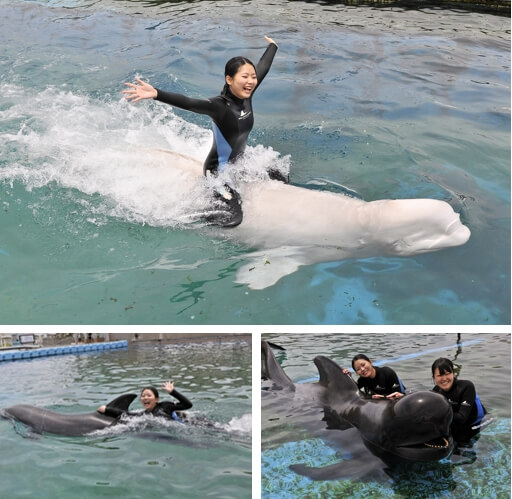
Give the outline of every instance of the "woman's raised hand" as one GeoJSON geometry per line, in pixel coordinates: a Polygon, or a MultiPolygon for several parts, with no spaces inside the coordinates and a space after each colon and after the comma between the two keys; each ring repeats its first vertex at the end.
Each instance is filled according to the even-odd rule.
{"type": "Polygon", "coordinates": [[[136,78],[137,84],[126,82],[125,85],[131,87],[128,89],[122,91],[126,99],[132,102],[136,102],[140,100],[147,99],[153,99],[157,97],[157,91],[154,87],[138,78],[136,78]]]}
{"type": "Polygon", "coordinates": [[[264,37],[267,42],[267,43],[276,45],[277,48],[277,43],[272,39],[269,37],[265,35],[264,37]]]}
{"type": "Polygon", "coordinates": [[[171,393],[173,390],[174,392],[174,385],[172,381],[168,381],[163,384],[163,389],[169,393],[171,393]]]}

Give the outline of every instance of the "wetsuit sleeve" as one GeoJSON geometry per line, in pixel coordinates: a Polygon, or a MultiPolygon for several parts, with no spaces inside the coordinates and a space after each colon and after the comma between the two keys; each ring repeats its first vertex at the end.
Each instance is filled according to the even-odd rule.
{"type": "Polygon", "coordinates": [[[476,391],[474,386],[472,382],[467,382],[465,387],[461,392],[459,398],[460,403],[458,411],[453,413],[453,423],[459,425],[463,425],[472,422],[469,420],[476,398],[476,391]]]}
{"type": "Polygon", "coordinates": [[[258,80],[256,88],[257,89],[263,80],[270,69],[275,55],[277,51],[277,47],[274,43],[270,43],[262,56],[256,66],[256,73],[258,80]]]}
{"type": "Polygon", "coordinates": [[[160,405],[164,410],[167,414],[171,415],[175,411],[181,411],[189,409],[193,406],[191,402],[185,396],[180,393],[175,389],[169,394],[178,400],[178,403],[171,402],[167,401],[162,402],[160,405]]]}
{"type": "Polygon", "coordinates": [[[153,99],[185,110],[200,114],[204,114],[214,118],[218,114],[219,110],[214,100],[206,99],[198,99],[190,98],[181,94],[173,93],[157,89],[157,96],[153,99]]]}
{"type": "Polygon", "coordinates": [[[181,394],[175,389],[169,394],[176,398],[179,402],[178,404],[174,404],[175,406],[174,410],[186,410],[192,408],[193,404],[190,402],[188,398],[181,394]]]}

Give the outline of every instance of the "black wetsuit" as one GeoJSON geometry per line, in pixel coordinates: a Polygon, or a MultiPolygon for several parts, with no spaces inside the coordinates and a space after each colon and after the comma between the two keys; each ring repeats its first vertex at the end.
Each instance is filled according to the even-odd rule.
{"type": "Polygon", "coordinates": [[[359,389],[367,395],[381,395],[385,396],[395,392],[400,392],[405,394],[405,388],[394,371],[388,367],[375,367],[376,375],[374,378],[369,378],[359,377],[357,384],[359,389]]]}
{"type": "Polygon", "coordinates": [[[236,160],[245,150],[249,134],[252,129],[254,122],[252,106],[252,97],[268,72],[277,49],[276,44],[270,43],[256,66],[257,84],[250,97],[246,99],[240,99],[236,97],[228,90],[221,95],[207,99],[193,99],[180,94],[167,92],[157,89],[157,95],[156,100],[196,113],[207,115],[212,119],[214,139],[212,147],[204,163],[204,173],[210,172],[214,174],[221,170],[228,163],[236,160]]]}
{"type": "Polygon", "coordinates": [[[464,380],[454,379],[453,385],[448,392],[444,391],[439,387],[435,386],[432,391],[442,394],[449,402],[453,411],[453,417],[451,429],[455,440],[462,441],[469,439],[479,431],[477,427],[487,412],[476,393],[474,384],[468,380],[464,380]]]}
{"type": "Polygon", "coordinates": [[[117,418],[124,414],[130,415],[131,416],[145,414],[151,414],[155,416],[171,418],[176,420],[176,411],[181,411],[189,409],[192,407],[192,403],[183,395],[179,393],[175,388],[170,394],[180,402],[178,403],[169,401],[165,401],[157,403],[153,410],[144,410],[146,411],[136,413],[124,411],[120,409],[111,407],[107,407],[104,414],[108,416],[117,418]]]}

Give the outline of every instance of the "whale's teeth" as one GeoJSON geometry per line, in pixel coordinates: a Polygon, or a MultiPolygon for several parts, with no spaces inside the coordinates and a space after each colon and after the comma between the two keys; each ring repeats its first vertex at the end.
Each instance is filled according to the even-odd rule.
{"type": "Polygon", "coordinates": [[[449,443],[447,439],[443,437],[442,438],[444,445],[440,445],[430,444],[425,442],[424,445],[431,448],[447,448],[449,445],[449,443]]]}

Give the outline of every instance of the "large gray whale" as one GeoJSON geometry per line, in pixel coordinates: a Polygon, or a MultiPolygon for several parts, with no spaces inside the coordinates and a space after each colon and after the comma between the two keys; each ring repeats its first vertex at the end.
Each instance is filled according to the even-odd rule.
{"type": "MultiPolygon", "coordinates": [[[[83,414],[64,414],[46,409],[24,404],[19,404],[3,409],[0,413],[1,417],[18,421],[28,426],[32,430],[37,433],[47,433],[59,435],[76,436],[85,435],[94,431],[106,428],[116,423],[117,419],[98,412],[97,411],[83,414]]],[[[107,406],[127,411],[130,404],[138,396],[135,394],[124,394],[109,402],[107,406]]]]}
{"type": "MultiPolygon", "coordinates": [[[[294,404],[299,407],[317,406],[323,410],[323,419],[327,429],[344,430],[352,426],[357,429],[366,447],[389,466],[404,461],[418,462],[435,461],[448,456],[453,451],[453,439],[450,433],[450,426],[452,419],[452,410],[445,398],[433,392],[427,391],[415,392],[397,400],[368,399],[361,394],[356,384],[349,375],[343,373],[342,368],[332,360],[323,356],[317,356],[314,360],[320,375],[319,381],[314,383],[295,384],[287,375],[277,361],[269,345],[262,341],[262,377],[270,382],[268,389],[283,400],[283,404],[294,404]]],[[[337,464],[323,468],[309,468],[301,464],[291,466],[291,470],[314,479],[331,479],[342,476],[346,473],[346,464],[337,464]]]]}
{"type": "MultiPolygon", "coordinates": [[[[300,266],[352,258],[365,258],[375,256],[407,256],[440,250],[461,245],[467,242],[471,231],[461,223],[459,216],[447,202],[433,199],[409,199],[365,201],[337,193],[308,189],[272,180],[241,182],[236,187],[243,201],[243,221],[238,227],[227,229],[215,229],[215,235],[241,243],[255,251],[245,256],[248,262],[237,270],[236,282],[246,284],[253,289],[262,289],[274,284],[283,277],[296,271],[300,266]]],[[[175,188],[184,194],[189,192],[191,197],[198,196],[194,188],[204,180],[201,163],[193,158],[167,150],[154,150],[146,152],[145,161],[149,164],[168,164],[176,173],[174,180],[175,188]]]]}

